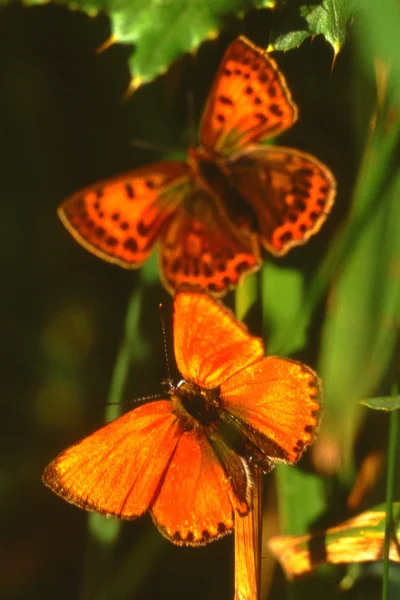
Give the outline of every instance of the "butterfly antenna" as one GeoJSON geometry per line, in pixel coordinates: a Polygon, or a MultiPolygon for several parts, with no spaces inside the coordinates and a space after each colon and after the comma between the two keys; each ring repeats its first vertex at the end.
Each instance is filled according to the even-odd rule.
{"type": "MultiPolygon", "coordinates": [[[[165,399],[165,392],[160,392],[162,393],[153,394],[136,398],[128,400],[127,402],[134,404],[147,402],[153,400],[165,399]]],[[[121,403],[117,402],[107,402],[106,405],[109,406],[116,405],[121,406],[121,403]]]]}
{"type": "Polygon", "coordinates": [[[162,303],[159,303],[160,317],[162,332],[163,336],[164,352],[165,359],[167,372],[167,378],[166,382],[170,387],[174,387],[172,381],[171,371],[170,366],[168,348],[167,342],[166,335],[165,321],[163,311],[163,307],[162,303]]]}
{"type": "Polygon", "coordinates": [[[182,153],[182,149],[175,148],[171,148],[171,147],[163,144],[150,142],[143,140],[135,138],[129,142],[133,147],[138,148],[159,152],[161,154],[182,153]]]}

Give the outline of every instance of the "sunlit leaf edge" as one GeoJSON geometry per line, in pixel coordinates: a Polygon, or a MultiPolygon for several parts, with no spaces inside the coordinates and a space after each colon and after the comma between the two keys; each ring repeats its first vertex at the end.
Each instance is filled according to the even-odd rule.
{"type": "MultiPolygon", "coordinates": [[[[110,37],[99,48],[105,50],[115,42],[135,46],[128,58],[128,63],[132,77],[127,96],[141,85],[149,82],[167,70],[174,60],[184,53],[194,53],[203,42],[216,38],[227,18],[237,17],[242,18],[251,9],[275,8],[275,0],[203,0],[196,2],[189,0],[122,0],[108,3],[103,0],[55,0],[55,4],[63,5],[72,10],[80,10],[93,17],[102,12],[110,18],[110,37]]],[[[26,5],[35,5],[48,4],[47,0],[27,0],[26,5]]]]}
{"type": "MultiPolygon", "coordinates": [[[[300,578],[323,564],[346,564],[382,560],[383,556],[386,521],[386,507],[382,504],[345,521],[339,525],[311,534],[299,536],[275,536],[269,540],[268,547],[281,565],[289,579],[300,578]]],[[[400,562],[400,555],[398,541],[394,539],[390,543],[389,559],[395,562],[400,562]]],[[[400,532],[399,520],[400,514],[400,502],[395,502],[393,506],[393,520],[396,525],[394,533],[398,539],[400,532]]]]}
{"type": "Polygon", "coordinates": [[[374,410],[385,411],[387,412],[400,409],[400,395],[395,396],[386,396],[369,398],[361,400],[360,403],[365,406],[369,408],[374,410]]]}

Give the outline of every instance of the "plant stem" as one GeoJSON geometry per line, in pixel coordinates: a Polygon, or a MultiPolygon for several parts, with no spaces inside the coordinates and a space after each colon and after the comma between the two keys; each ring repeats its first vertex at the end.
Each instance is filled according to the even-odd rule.
{"type": "MultiPolygon", "coordinates": [[[[234,540],[235,548],[235,600],[259,600],[261,592],[260,588],[261,580],[261,534],[262,512],[262,472],[256,465],[253,470],[253,487],[251,491],[251,507],[248,514],[243,517],[236,515],[235,520],[234,540]]],[[[236,317],[242,321],[255,303],[259,300],[259,281],[256,275],[249,277],[237,288],[235,298],[235,307],[236,317]]]]}
{"type": "Polygon", "coordinates": [[[259,467],[255,466],[253,472],[254,485],[251,491],[251,508],[248,514],[243,517],[236,515],[235,520],[235,528],[234,532],[235,540],[235,600],[259,600],[260,596],[261,572],[261,549],[262,515],[262,479],[263,475],[259,467]]]}
{"type": "MultiPolygon", "coordinates": [[[[110,564],[119,535],[122,522],[116,519],[109,519],[91,512],[88,519],[88,537],[80,598],[84,600],[93,600],[99,596],[102,586],[110,570],[110,564]]],[[[107,423],[118,417],[121,413],[121,405],[128,375],[133,361],[139,350],[139,327],[143,298],[143,284],[136,285],[129,302],[125,323],[123,338],[116,359],[105,411],[105,422],[107,423]]]]}
{"type": "MultiPolygon", "coordinates": [[[[384,548],[383,578],[382,593],[382,600],[388,600],[389,555],[390,544],[393,533],[393,504],[396,462],[396,448],[398,440],[399,426],[399,410],[394,410],[390,412],[389,421],[388,463],[388,468],[386,494],[386,522],[384,548]]],[[[393,391],[393,395],[398,394],[397,387],[393,391]]]]}

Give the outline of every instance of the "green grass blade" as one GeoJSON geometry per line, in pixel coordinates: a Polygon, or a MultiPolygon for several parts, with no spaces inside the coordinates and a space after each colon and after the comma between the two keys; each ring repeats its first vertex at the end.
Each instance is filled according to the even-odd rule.
{"type": "MultiPolygon", "coordinates": [[[[121,415],[121,404],[123,400],[126,381],[133,362],[143,360],[146,347],[145,341],[140,336],[140,320],[143,307],[143,284],[139,284],[134,290],[130,299],[127,311],[123,338],[117,355],[105,412],[105,422],[109,422],[121,415]]],[[[95,513],[90,513],[88,520],[88,538],[81,592],[81,600],[92,600],[98,598],[104,582],[109,576],[115,545],[118,539],[121,527],[121,521],[114,519],[108,519],[95,513]]],[[[151,261],[144,271],[154,269],[151,261]]]]}
{"type": "MultiPolygon", "coordinates": [[[[386,491],[386,524],[385,531],[384,554],[383,584],[382,587],[382,600],[388,600],[389,565],[389,559],[390,543],[394,532],[393,515],[393,508],[396,464],[396,452],[398,443],[399,427],[399,411],[394,409],[390,414],[388,453],[387,486],[386,491]]],[[[397,387],[393,394],[395,395],[397,391],[397,387]]]]}
{"type": "Polygon", "coordinates": [[[400,219],[400,173],[391,176],[389,169],[390,159],[400,131],[398,122],[385,140],[383,130],[377,132],[360,175],[351,224],[337,256],[343,254],[344,261],[338,267],[324,324],[319,372],[324,384],[325,412],[324,425],[338,441],[346,472],[350,477],[352,448],[361,413],[358,399],[373,394],[391,364],[399,323],[400,281],[396,273],[396,266],[400,258],[400,237],[397,232],[400,219]],[[384,183],[383,172],[387,178],[384,183]]]}

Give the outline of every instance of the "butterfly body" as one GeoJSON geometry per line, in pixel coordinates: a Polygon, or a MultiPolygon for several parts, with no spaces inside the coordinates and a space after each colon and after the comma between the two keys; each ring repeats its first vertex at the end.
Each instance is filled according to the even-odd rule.
{"type": "Polygon", "coordinates": [[[91,186],[71,196],[59,207],[59,214],[66,227],[81,244],[98,256],[126,268],[136,268],[142,265],[158,241],[161,278],[171,292],[184,283],[198,285],[216,294],[222,294],[238,283],[243,276],[258,269],[261,264],[261,246],[276,256],[285,255],[292,247],[304,243],[319,230],[332,206],[335,193],[335,180],[329,169],[314,157],[300,150],[263,145],[266,140],[283,132],[295,123],[298,113],[285,80],[274,61],[260,48],[241,36],[229,46],[218,69],[201,121],[198,147],[190,149],[186,161],[166,161],[147,166],[91,186]]]}
{"type": "Polygon", "coordinates": [[[183,428],[189,430],[200,428],[205,432],[213,427],[220,417],[221,409],[221,404],[219,392],[219,388],[206,390],[191,382],[182,380],[172,395],[172,401],[174,409],[179,416],[183,428]]]}
{"type": "Polygon", "coordinates": [[[64,451],[50,463],[43,475],[43,482],[66,500],[82,508],[125,519],[134,519],[149,511],[161,532],[176,544],[200,545],[219,538],[233,529],[235,513],[245,515],[251,506],[252,470],[254,463],[267,473],[277,461],[295,463],[312,439],[318,424],[320,385],[316,375],[309,367],[293,361],[264,356],[262,342],[249,334],[230,312],[207,294],[199,290],[181,289],[174,299],[174,346],[176,362],[183,379],[176,385],[170,385],[164,399],[143,404],[64,451]]]}
{"type": "Polygon", "coordinates": [[[257,217],[252,207],[238,190],[234,180],[235,157],[226,158],[200,146],[190,150],[188,154],[189,164],[194,188],[200,188],[210,197],[227,220],[246,234],[258,233],[258,222],[257,217]]]}

